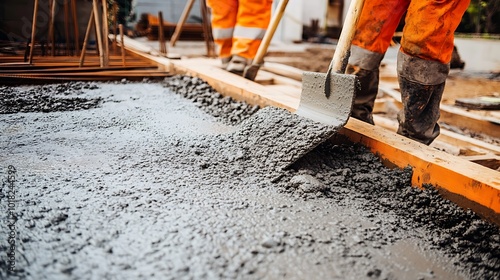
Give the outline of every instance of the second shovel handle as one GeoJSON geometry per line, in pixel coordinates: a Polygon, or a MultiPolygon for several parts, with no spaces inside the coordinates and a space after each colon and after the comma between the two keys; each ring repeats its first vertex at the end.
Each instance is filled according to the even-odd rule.
{"type": "Polygon", "coordinates": [[[349,7],[339,40],[332,59],[330,66],[330,71],[343,74],[346,69],[347,61],[351,45],[356,29],[356,27],[360,17],[364,2],[364,0],[352,0],[349,7]]]}
{"type": "Polygon", "coordinates": [[[281,0],[278,5],[273,16],[267,29],[254,59],[254,64],[262,64],[264,57],[267,52],[267,49],[279,24],[289,0],[281,0]]]}

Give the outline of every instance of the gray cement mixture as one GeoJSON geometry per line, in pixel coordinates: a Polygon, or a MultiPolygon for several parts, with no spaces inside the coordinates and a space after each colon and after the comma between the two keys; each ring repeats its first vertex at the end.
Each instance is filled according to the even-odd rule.
{"type": "Polygon", "coordinates": [[[73,83],[58,85],[0,88],[0,174],[3,183],[0,198],[1,220],[0,239],[0,279],[496,279],[500,278],[500,229],[444,199],[430,186],[423,190],[410,186],[411,169],[388,169],[372,154],[359,144],[324,142],[303,156],[296,157],[295,150],[307,150],[306,141],[320,142],[328,129],[276,108],[261,109],[223,97],[198,78],[174,77],[162,83],[73,83]],[[14,256],[14,269],[10,272],[9,256],[14,256]]]}

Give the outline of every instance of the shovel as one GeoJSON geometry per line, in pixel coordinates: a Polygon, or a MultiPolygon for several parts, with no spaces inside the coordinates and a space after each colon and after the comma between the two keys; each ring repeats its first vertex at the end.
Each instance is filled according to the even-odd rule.
{"type": "Polygon", "coordinates": [[[255,57],[253,60],[251,65],[245,67],[243,74],[244,78],[254,81],[260,68],[263,63],[263,59],[266,53],[267,53],[267,49],[275,32],[280,21],[284,13],[286,7],[289,0],[281,0],[278,5],[274,15],[270,23],[262,41],[259,47],[255,57]]]}
{"type": "Polygon", "coordinates": [[[327,125],[332,126],[332,135],[347,123],[351,112],[357,83],[357,79],[355,75],[344,74],[350,53],[350,46],[355,33],[355,28],[359,19],[364,2],[364,0],[352,0],[350,5],[334,55],[328,69],[327,73],[304,72],[302,78],[302,90],[300,104],[295,114],[302,116],[327,125]]]}

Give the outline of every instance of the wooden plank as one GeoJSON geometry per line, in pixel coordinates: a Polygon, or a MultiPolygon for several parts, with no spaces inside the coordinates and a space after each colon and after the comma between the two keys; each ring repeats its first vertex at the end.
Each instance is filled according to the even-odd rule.
{"type": "Polygon", "coordinates": [[[270,85],[266,86],[266,88],[269,92],[273,92],[273,93],[285,95],[290,96],[292,97],[294,102],[289,105],[293,108],[298,108],[300,100],[300,98],[301,90],[296,88],[297,87],[281,84],[273,84],[275,85],[270,85]]]}
{"type": "Polygon", "coordinates": [[[262,106],[275,106],[289,110],[293,110],[297,104],[297,97],[290,93],[276,92],[271,91],[264,86],[234,74],[228,72],[214,65],[213,59],[194,58],[196,59],[176,60],[171,60],[172,71],[179,74],[184,74],[201,78],[221,93],[232,97],[237,100],[245,101],[251,104],[262,106]]]}
{"type": "Polygon", "coordinates": [[[442,128],[440,136],[436,138],[442,141],[453,145],[459,147],[474,147],[493,154],[500,155],[500,147],[483,141],[465,136],[442,128]]]}
{"type": "MultiPolygon", "coordinates": [[[[500,155],[500,147],[496,145],[490,144],[483,141],[471,138],[445,129],[441,129],[441,134],[437,137],[435,141],[440,141],[459,148],[464,149],[480,151],[484,153],[490,153],[496,155],[500,155]]],[[[397,121],[390,120],[381,116],[375,114],[373,115],[374,119],[376,125],[395,132],[397,131],[398,125],[397,121]]]]}
{"type": "Polygon", "coordinates": [[[263,85],[272,85],[274,81],[273,80],[273,75],[271,74],[272,73],[259,71],[258,73],[257,71],[257,75],[254,80],[257,83],[263,85]]]}
{"type": "Polygon", "coordinates": [[[302,80],[302,75],[304,71],[297,68],[277,63],[269,62],[265,62],[261,69],[272,73],[290,78],[301,82],[302,80]]]}
{"type": "Polygon", "coordinates": [[[500,119],[494,118],[483,117],[469,112],[465,110],[447,105],[441,104],[441,114],[440,121],[456,125],[460,127],[468,129],[474,131],[480,132],[485,134],[496,138],[500,138],[500,119]]]}
{"type": "Polygon", "coordinates": [[[494,170],[500,171],[500,158],[499,156],[485,155],[476,155],[472,156],[464,156],[460,158],[462,158],[469,161],[474,162],[476,163],[494,170]]]}
{"type": "Polygon", "coordinates": [[[455,100],[455,105],[470,109],[481,110],[500,110],[500,97],[492,97],[482,96],[484,97],[470,98],[459,98],[455,100]]]}
{"type": "Polygon", "coordinates": [[[261,69],[260,68],[257,78],[258,78],[260,73],[269,75],[272,79],[272,85],[285,85],[293,87],[299,92],[299,96],[300,98],[300,93],[302,89],[302,83],[293,79],[283,76],[274,74],[270,72],[265,71],[261,69]]]}
{"type": "MultiPolygon", "coordinates": [[[[469,112],[465,110],[444,104],[440,105],[441,112],[440,121],[459,127],[467,129],[497,138],[500,138],[500,119],[491,117],[489,118],[480,116],[469,112]]],[[[395,90],[389,85],[380,82],[379,89],[396,100],[401,104],[401,99],[399,91],[395,90]]]]}

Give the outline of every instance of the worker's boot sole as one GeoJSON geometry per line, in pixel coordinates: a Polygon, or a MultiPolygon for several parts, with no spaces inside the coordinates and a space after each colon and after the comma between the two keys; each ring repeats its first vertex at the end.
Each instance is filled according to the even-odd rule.
{"type": "Polygon", "coordinates": [[[227,71],[241,76],[242,75],[243,75],[245,68],[248,64],[247,58],[246,60],[245,58],[238,56],[233,56],[233,57],[226,68],[227,71]]]}

